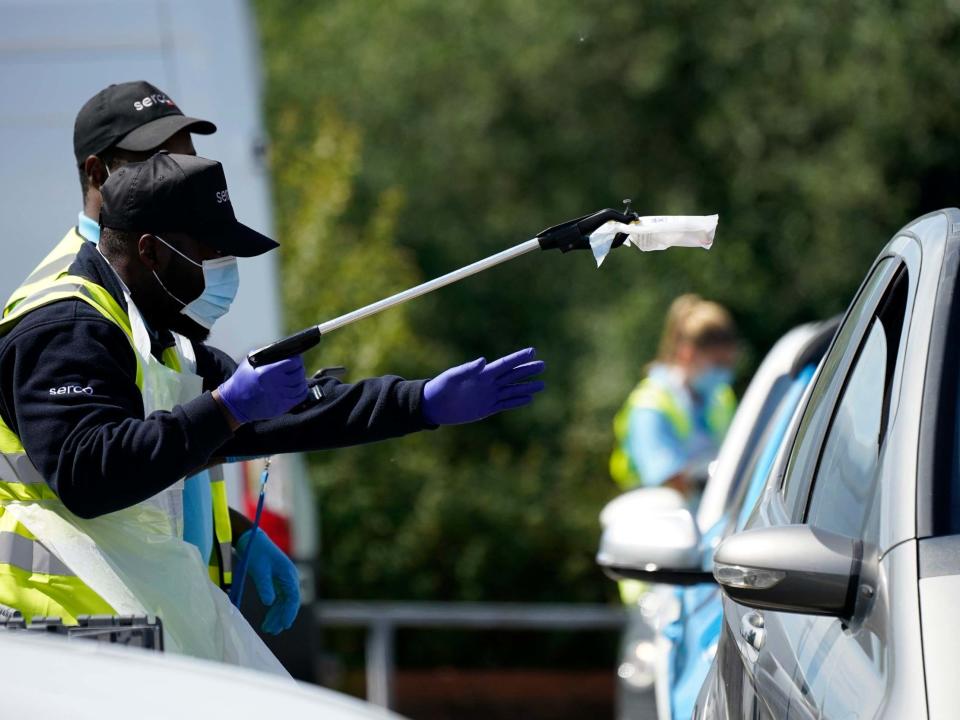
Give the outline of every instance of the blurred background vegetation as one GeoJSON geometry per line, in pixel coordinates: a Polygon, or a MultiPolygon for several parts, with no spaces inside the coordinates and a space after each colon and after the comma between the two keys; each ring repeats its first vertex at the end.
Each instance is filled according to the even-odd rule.
{"type": "MultiPolygon", "coordinates": [[[[322,595],[332,598],[551,601],[612,601],[616,589],[593,566],[599,509],[616,491],[606,472],[613,415],[653,354],[665,307],[680,292],[694,291],[731,307],[746,338],[741,383],[777,337],[793,325],[842,311],[879,249],[901,225],[920,213],[955,204],[960,161],[960,3],[955,0],[763,2],[759,0],[659,0],[532,3],[528,0],[257,1],[264,57],[274,190],[289,330],[318,322],[520,242],[548,225],[631,198],[641,214],[721,214],[717,242],[711,252],[618,253],[598,271],[588,255],[534,254],[330,336],[310,359],[310,366],[345,364],[353,379],[386,372],[421,378],[480,355],[490,359],[531,344],[547,362],[547,390],[532,407],[479,423],[311,457],[322,516],[322,595]]],[[[561,640],[540,645],[545,657],[584,656],[561,640]]]]}

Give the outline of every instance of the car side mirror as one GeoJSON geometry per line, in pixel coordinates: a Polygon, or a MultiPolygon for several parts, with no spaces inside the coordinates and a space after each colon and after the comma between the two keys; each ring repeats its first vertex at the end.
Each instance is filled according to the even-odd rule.
{"type": "Polygon", "coordinates": [[[714,556],[713,574],[726,595],[738,603],[753,608],[846,618],[853,616],[863,554],[863,546],[861,541],[806,525],[790,525],[747,530],[729,537],[720,544],[714,556]]]}
{"type": "Polygon", "coordinates": [[[647,487],[630,490],[620,494],[605,505],[600,514],[600,525],[605,528],[610,525],[635,519],[639,516],[661,511],[681,509],[686,507],[686,502],[682,494],[677,490],[667,487],[647,487]]]}
{"type": "Polygon", "coordinates": [[[631,516],[621,516],[606,526],[602,535],[596,561],[608,576],[615,580],[633,579],[662,584],[689,585],[713,581],[713,576],[702,568],[701,537],[695,520],[687,508],[648,511],[631,516]]]}

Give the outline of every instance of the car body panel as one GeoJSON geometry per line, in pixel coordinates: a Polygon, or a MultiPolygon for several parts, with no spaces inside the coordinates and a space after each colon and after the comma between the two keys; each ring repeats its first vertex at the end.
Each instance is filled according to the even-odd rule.
{"type": "Polygon", "coordinates": [[[924,707],[919,607],[916,595],[916,543],[909,542],[897,546],[882,559],[876,584],[877,593],[863,622],[848,623],[836,618],[793,615],[807,626],[794,685],[801,689],[797,704],[787,718],[872,718],[883,712],[883,718],[920,717],[924,707]]]}
{"type": "MultiPolygon", "coordinates": [[[[875,602],[874,616],[887,616],[894,607],[899,621],[885,626],[883,622],[858,627],[852,631],[839,620],[788,613],[763,612],[766,620],[781,615],[791,625],[788,634],[798,645],[797,675],[787,680],[781,677],[784,687],[775,692],[774,701],[760,701],[750,688],[741,686],[736,666],[741,662],[729,624],[725,622],[717,656],[700,691],[692,717],[705,720],[739,720],[743,718],[768,717],[784,720],[823,718],[926,718],[926,699],[923,678],[923,645],[919,628],[920,604],[916,592],[917,564],[915,542],[906,542],[888,552],[881,563],[884,579],[877,585],[882,589],[875,602]]],[[[940,718],[955,717],[957,687],[943,702],[944,714],[929,716],[940,718]]],[[[955,685],[955,662],[943,664],[942,681],[955,685]]],[[[943,639],[947,653],[956,644],[958,635],[943,639]]],[[[941,607],[948,613],[952,610],[948,599],[941,607]]],[[[725,606],[733,602],[725,598],[725,606]]]]}
{"type": "Polygon", "coordinates": [[[931,720],[955,718],[960,707],[960,685],[957,681],[957,660],[960,656],[960,615],[956,601],[960,595],[960,535],[923,539],[919,544],[921,572],[919,600],[922,620],[922,638],[929,710],[931,720]]]}

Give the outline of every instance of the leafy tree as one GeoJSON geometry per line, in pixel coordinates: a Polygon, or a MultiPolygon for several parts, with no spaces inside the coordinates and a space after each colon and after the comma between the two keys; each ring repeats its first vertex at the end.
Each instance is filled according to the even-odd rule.
{"type": "Polygon", "coordinates": [[[675,295],[692,290],[731,306],[745,338],[742,380],[776,338],[796,323],[841,312],[878,251],[899,226],[920,213],[953,203],[960,157],[959,6],[940,0],[763,3],[756,0],[670,0],[531,3],[526,0],[395,0],[257,1],[267,72],[267,105],[290,329],[340,313],[524,240],[549,224],[630,198],[643,213],[721,214],[715,249],[647,254],[619,251],[598,272],[589,256],[539,254],[523,258],[330,337],[313,360],[350,365],[353,377],[388,371],[423,377],[482,354],[491,358],[531,343],[548,362],[547,391],[529,408],[478,424],[314,457],[312,467],[323,496],[325,592],[335,597],[528,600],[601,600],[614,592],[593,566],[599,508],[615,493],[606,473],[611,417],[653,354],[664,310],[675,295]]]}

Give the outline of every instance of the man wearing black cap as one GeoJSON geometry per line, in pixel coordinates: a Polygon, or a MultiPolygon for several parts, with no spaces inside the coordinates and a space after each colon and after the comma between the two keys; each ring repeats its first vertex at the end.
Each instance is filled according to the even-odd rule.
{"type": "MultiPolygon", "coordinates": [[[[85,103],[76,116],[74,128],[74,151],[81,184],[83,203],[77,223],[38,265],[19,288],[11,295],[4,307],[4,316],[39,287],[66,271],[85,242],[96,244],[100,236],[99,216],[102,200],[100,188],[112,171],[126,163],[145,161],[158,150],[195,155],[191,134],[211,134],[217,129],[212,122],[184,115],[168,95],[145,80],[111,85],[97,93],[85,103]]],[[[225,589],[232,580],[231,546],[239,534],[233,527],[242,528],[246,524],[242,515],[229,508],[222,467],[214,466],[186,479],[184,489],[184,538],[197,546],[203,558],[211,558],[211,573],[225,589]]]]}
{"type": "MultiPolygon", "coordinates": [[[[330,378],[321,382],[323,401],[298,414],[288,412],[308,394],[300,358],[254,368],[244,361],[238,368],[224,354],[203,344],[210,327],[229,307],[238,285],[234,255],[255,256],[277,244],[236,221],[220,163],[197,157],[159,153],[145,162],[120,166],[104,185],[100,244],[82,246],[67,275],[51,281],[20,303],[0,324],[0,453],[8,471],[0,474],[0,604],[23,614],[61,615],[69,622],[81,613],[150,613],[163,618],[169,649],[269,669],[272,658],[226,604],[226,598],[208,579],[197,552],[185,552],[176,532],[180,478],[219,457],[305,451],[369,442],[441,425],[469,422],[528,403],[544,384],[528,379],[544,369],[530,348],[488,364],[482,358],[448,370],[428,381],[407,381],[390,375],[347,385],[330,378]]],[[[263,601],[272,606],[294,596],[296,577],[285,576],[270,540],[246,534],[240,542],[256,543],[249,570],[263,601]]],[[[294,619],[279,613],[274,619],[277,630],[294,619]]]]}
{"type": "Polygon", "coordinates": [[[38,265],[21,286],[9,298],[4,308],[4,315],[28,294],[33,284],[67,269],[84,240],[95,243],[99,240],[100,188],[112,171],[124,163],[145,161],[158,150],[195,155],[191,134],[209,135],[216,131],[216,126],[208,121],[185,116],[169,96],[148,82],[132,81],[108,86],[89,99],[79,111],[75,120],[73,142],[83,199],[77,225],[69,230],[64,238],[38,265]]]}
{"type": "Polygon", "coordinates": [[[209,135],[216,131],[216,126],[208,121],[185,116],[170,97],[145,80],[111,85],[91,98],[78,113],[74,128],[74,149],[84,193],[84,213],[91,218],[97,218],[100,208],[100,198],[98,190],[112,170],[123,163],[143,161],[159,150],[191,155],[195,154],[191,134],[209,135]]]}

